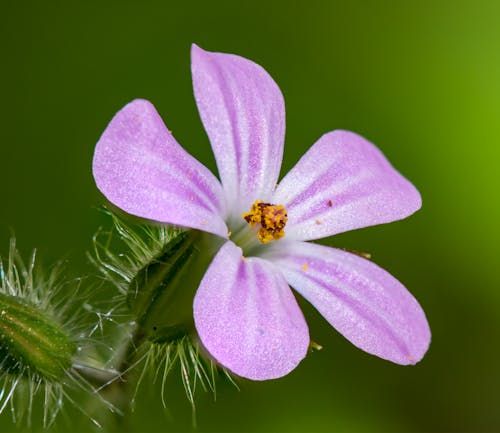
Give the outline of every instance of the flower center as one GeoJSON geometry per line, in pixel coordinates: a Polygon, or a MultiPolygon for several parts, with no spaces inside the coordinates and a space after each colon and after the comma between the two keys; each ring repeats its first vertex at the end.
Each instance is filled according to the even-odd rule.
{"type": "Polygon", "coordinates": [[[254,227],[260,225],[257,236],[261,243],[265,243],[282,238],[285,234],[284,230],[287,220],[287,213],[285,207],[282,205],[276,205],[262,202],[261,200],[256,200],[249,211],[243,214],[242,218],[246,220],[250,227],[254,227]]]}

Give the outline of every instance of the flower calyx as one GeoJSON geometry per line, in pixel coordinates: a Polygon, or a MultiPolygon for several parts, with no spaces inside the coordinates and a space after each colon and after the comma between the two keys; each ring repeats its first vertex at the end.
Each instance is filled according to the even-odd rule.
{"type": "Polygon", "coordinates": [[[193,230],[189,230],[179,233],[166,245],[161,253],[142,268],[130,282],[127,297],[127,302],[138,326],[138,333],[151,342],[160,344],[174,342],[194,332],[194,326],[192,308],[193,298],[205,271],[210,263],[222,240],[213,235],[206,234],[193,230]]]}

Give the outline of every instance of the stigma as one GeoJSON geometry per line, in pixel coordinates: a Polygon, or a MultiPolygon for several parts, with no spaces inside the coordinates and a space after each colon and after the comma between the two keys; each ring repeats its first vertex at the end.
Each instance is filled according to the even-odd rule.
{"type": "Polygon", "coordinates": [[[284,228],[288,219],[286,210],[283,205],[276,205],[262,202],[261,200],[256,200],[253,204],[249,212],[242,214],[242,218],[246,220],[250,227],[256,227],[260,226],[257,235],[260,242],[265,243],[275,240],[281,239],[285,234],[284,228]]]}

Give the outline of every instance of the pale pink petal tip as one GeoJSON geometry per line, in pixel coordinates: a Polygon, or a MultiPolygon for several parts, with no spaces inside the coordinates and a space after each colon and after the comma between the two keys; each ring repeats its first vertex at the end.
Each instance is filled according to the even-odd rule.
{"type": "Polygon", "coordinates": [[[273,198],[274,202],[283,204],[288,210],[287,235],[296,240],[313,240],[343,232],[373,225],[387,223],[405,218],[421,208],[421,197],[416,188],[396,170],[392,166],[379,149],[367,140],[354,133],[340,130],[323,135],[305,154],[280,183],[273,198]]]}
{"type": "Polygon", "coordinates": [[[131,102],[117,113],[106,128],[96,146],[93,162],[93,173],[98,188],[110,202],[129,213],[141,217],[165,223],[198,229],[227,237],[227,228],[223,218],[225,211],[225,202],[220,184],[213,174],[179,145],[150,102],[138,99],[131,102]]]}
{"type": "Polygon", "coordinates": [[[267,72],[259,65],[245,58],[230,54],[207,52],[193,44],[191,53],[192,59],[192,75],[195,98],[202,121],[214,152],[220,176],[228,202],[232,204],[232,211],[238,215],[248,209],[254,196],[268,201],[278,179],[282,160],[285,128],[285,111],[283,97],[279,88],[267,72]]]}
{"type": "Polygon", "coordinates": [[[398,364],[414,364],[422,359],[429,346],[431,337],[429,325],[421,306],[405,287],[387,272],[370,261],[353,254],[340,250],[304,242],[288,242],[286,249],[272,259],[282,271],[289,284],[314,305],[330,324],[354,345],[367,352],[398,364]]]}
{"type": "Polygon", "coordinates": [[[281,273],[270,263],[255,257],[243,259],[240,248],[228,241],[221,249],[210,266],[201,283],[194,300],[194,315],[196,328],[204,346],[217,361],[237,375],[254,380],[264,380],[277,378],[285,375],[295,368],[306,355],[309,344],[308,329],[304,318],[291,291],[281,273]]]}

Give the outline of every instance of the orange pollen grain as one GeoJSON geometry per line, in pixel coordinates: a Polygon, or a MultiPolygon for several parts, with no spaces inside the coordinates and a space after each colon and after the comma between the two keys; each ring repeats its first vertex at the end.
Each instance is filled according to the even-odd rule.
{"type": "Polygon", "coordinates": [[[273,240],[277,240],[283,237],[285,233],[284,228],[288,219],[286,210],[283,205],[276,205],[262,202],[261,200],[256,200],[249,211],[243,214],[242,218],[246,220],[250,227],[260,226],[257,236],[262,243],[267,243],[273,240]]]}

